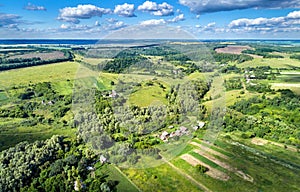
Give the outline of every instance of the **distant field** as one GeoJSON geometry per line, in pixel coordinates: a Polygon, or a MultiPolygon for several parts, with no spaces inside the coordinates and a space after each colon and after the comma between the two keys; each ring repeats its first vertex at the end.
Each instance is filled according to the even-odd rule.
{"type": "Polygon", "coordinates": [[[49,60],[60,59],[65,58],[65,56],[63,52],[59,51],[51,51],[53,52],[37,53],[35,52],[22,54],[20,55],[16,55],[8,57],[8,59],[13,59],[20,58],[25,59],[36,58],[40,58],[42,60],[49,60]]]}
{"type": "Polygon", "coordinates": [[[293,91],[295,93],[299,95],[300,95],[300,82],[298,83],[271,83],[272,90],[273,89],[277,90],[280,89],[289,89],[293,91]]]}
{"type": "Polygon", "coordinates": [[[8,87],[24,85],[28,85],[29,83],[48,82],[53,82],[65,80],[70,79],[70,80],[74,79],[75,76],[79,65],[75,62],[61,62],[63,63],[58,63],[46,65],[38,66],[27,68],[17,69],[1,72],[0,73],[0,85],[4,87],[8,87]]]}
{"type": "Polygon", "coordinates": [[[269,66],[272,68],[287,68],[300,67],[300,61],[298,60],[287,58],[254,58],[253,60],[244,62],[240,64],[235,65],[240,68],[254,67],[265,66],[269,66]]]}
{"type": "Polygon", "coordinates": [[[253,49],[249,46],[243,46],[233,45],[229,45],[229,46],[222,48],[215,49],[216,52],[219,53],[224,53],[237,54],[241,54],[242,52],[242,51],[250,49],[253,49]]]}
{"type": "Polygon", "coordinates": [[[96,65],[101,63],[104,62],[111,60],[112,59],[102,58],[84,58],[83,61],[93,65],[96,65]]]}

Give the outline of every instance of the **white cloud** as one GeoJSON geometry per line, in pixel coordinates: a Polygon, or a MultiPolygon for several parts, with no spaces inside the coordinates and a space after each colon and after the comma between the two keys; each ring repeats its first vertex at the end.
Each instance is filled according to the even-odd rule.
{"type": "Polygon", "coordinates": [[[228,26],[229,29],[236,32],[245,31],[250,32],[248,31],[257,32],[275,32],[286,31],[286,32],[290,30],[294,31],[299,29],[300,20],[299,22],[300,15],[300,11],[295,11],[290,13],[287,16],[283,17],[263,18],[263,17],[252,19],[243,18],[231,21],[228,26]]]}
{"type": "Polygon", "coordinates": [[[64,24],[63,24],[59,27],[62,29],[68,29],[68,26],[64,24]]]}
{"type": "Polygon", "coordinates": [[[283,9],[281,8],[300,8],[300,1],[298,0],[228,0],[224,1],[216,0],[179,0],[179,3],[190,8],[191,12],[198,14],[216,12],[223,11],[227,11],[243,9],[258,8],[283,9]]]}
{"type": "Polygon", "coordinates": [[[150,20],[146,20],[141,22],[140,25],[144,26],[157,25],[162,25],[168,23],[163,19],[152,19],[150,20]]]}
{"type": "Polygon", "coordinates": [[[62,9],[60,9],[60,13],[57,19],[63,21],[74,23],[78,23],[81,21],[78,19],[88,19],[96,16],[100,17],[104,14],[108,14],[111,13],[111,10],[98,7],[95,6],[90,4],[85,4],[87,5],[79,5],[76,7],[66,7],[62,9]]]}
{"type": "Polygon", "coordinates": [[[113,18],[108,18],[105,20],[109,23],[115,23],[119,21],[113,18]]]}
{"type": "Polygon", "coordinates": [[[214,22],[210,22],[212,23],[208,23],[206,27],[209,28],[213,27],[217,24],[214,22]]]}
{"type": "Polygon", "coordinates": [[[47,10],[44,6],[40,6],[34,5],[30,3],[28,3],[24,8],[25,10],[36,11],[46,11],[47,10]]]}
{"type": "Polygon", "coordinates": [[[20,23],[20,20],[19,20],[21,17],[17,15],[13,14],[10,14],[0,13],[0,27],[3,26],[7,26],[12,24],[16,24],[20,23]]]}
{"type": "Polygon", "coordinates": [[[104,30],[109,31],[121,29],[128,26],[127,24],[126,24],[122,21],[118,21],[116,22],[111,24],[107,24],[109,25],[104,26],[104,30]]]}
{"type": "Polygon", "coordinates": [[[100,26],[100,22],[99,21],[95,21],[95,25],[94,23],[95,26],[100,26]]]}
{"type": "Polygon", "coordinates": [[[295,11],[290,13],[286,16],[289,18],[296,19],[300,19],[300,11],[295,11]]]}
{"type": "Polygon", "coordinates": [[[173,6],[165,2],[161,3],[163,4],[158,4],[155,2],[149,1],[145,1],[142,5],[138,6],[138,10],[151,13],[152,15],[159,16],[167,16],[174,15],[173,6]]]}
{"type": "Polygon", "coordinates": [[[134,10],[134,4],[128,4],[126,3],[122,5],[116,5],[114,11],[115,14],[126,17],[135,17],[134,10]]]}
{"type": "Polygon", "coordinates": [[[184,14],[181,14],[177,16],[172,19],[168,20],[169,22],[173,23],[177,23],[177,22],[185,20],[184,14]]]}

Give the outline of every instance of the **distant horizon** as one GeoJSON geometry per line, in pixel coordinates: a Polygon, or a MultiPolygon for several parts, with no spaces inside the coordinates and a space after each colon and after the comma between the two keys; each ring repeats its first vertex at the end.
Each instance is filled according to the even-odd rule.
{"type": "Polygon", "coordinates": [[[242,1],[238,0],[229,0],[225,1],[215,0],[200,1],[198,0],[169,0],[163,1],[159,0],[149,0],[125,1],[121,0],[107,1],[100,1],[96,0],[82,1],[75,0],[71,1],[61,0],[53,2],[49,0],[43,1],[31,0],[33,1],[21,0],[2,0],[0,7],[0,37],[7,39],[21,39],[25,38],[42,39],[79,39],[84,39],[92,37],[98,38],[109,37],[150,38],[189,37],[199,39],[290,39],[300,38],[300,28],[299,24],[300,14],[300,0],[277,0],[273,2],[261,0],[242,1]],[[162,30],[155,30],[162,26],[167,28],[165,32],[159,33],[162,30]]]}
{"type": "Polygon", "coordinates": [[[231,40],[235,41],[244,40],[262,40],[273,41],[271,40],[280,41],[299,41],[300,39],[300,38],[296,39],[298,38],[172,38],[168,39],[164,38],[0,38],[0,41],[7,40],[190,40],[188,41],[195,40],[231,40]]]}

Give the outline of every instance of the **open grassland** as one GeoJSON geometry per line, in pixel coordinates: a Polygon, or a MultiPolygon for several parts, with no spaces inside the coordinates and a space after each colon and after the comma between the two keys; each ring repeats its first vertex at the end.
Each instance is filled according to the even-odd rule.
{"type": "Polygon", "coordinates": [[[29,83],[50,82],[54,82],[61,81],[69,79],[72,80],[76,75],[77,69],[79,65],[75,62],[63,62],[59,63],[45,65],[26,68],[16,69],[0,72],[0,85],[4,87],[10,87],[24,85],[28,85],[29,83]]]}
{"type": "Polygon", "coordinates": [[[110,60],[111,60],[113,59],[101,58],[83,58],[83,60],[81,61],[94,65],[102,64],[100,63],[106,62],[110,60]]]}
{"type": "MultiPolygon", "coordinates": [[[[13,146],[20,142],[25,141],[32,142],[38,140],[44,140],[49,138],[54,135],[61,135],[73,137],[75,136],[77,129],[73,129],[68,127],[64,128],[58,127],[60,128],[56,128],[53,126],[44,125],[40,124],[33,126],[30,127],[19,125],[15,127],[10,125],[16,125],[22,121],[24,120],[20,120],[16,119],[11,120],[7,120],[11,122],[7,126],[5,125],[1,125],[0,128],[0,151],[1,151],[8,148],[13,146]]],[[[6,121],[6,118],[1,120],[6,121]]]]}
{"type": "Polygon", "coordinates": [[[130,95],[129,99],[129,103],[133,105],[136,105],[142,107],[146,107],[152,105],[167,105],[167,100],[165,96],[167,92],[166,89],[162,89],[158,84],[154,83],[154,84],[150,86],[144,85],[135,92],[130,95]]]}
{"type": "Polygon", "coordinates": [[[148,191],[162,191],[160,192],[167,191],[202,191],[198,187],[187,178],[182,175],[172,168],[170,165],[166,164],[162,164],[162,165],[155,167],[151,167],[143,169],[132,169],[134,168],[126,169],[122,169],[122,170],[128,177],[130,179],[143,191],[147,192],[148,191]]]}
{"type": "Polygon", "coordinates": [[[108,178],[107,179],[115,181],[118,181],[117,190],[117,191],[128,192],[136,192],[140,191],[126,176],[126,175],[121,172],[117,167],[111,164],[105,164],[100,170],[104,175],[108,174],[108,178]]]}
{"type": "Polygon", "coordinates": [[[287,69],[296,67],[300,67],[300,61],[295,59],[285,58],[254,58],[253,60],[244,62],[240,64],[235,65],[240,68],[255,67],[265,66],[269,66],[272,68],[287,68],[287,69]]]}

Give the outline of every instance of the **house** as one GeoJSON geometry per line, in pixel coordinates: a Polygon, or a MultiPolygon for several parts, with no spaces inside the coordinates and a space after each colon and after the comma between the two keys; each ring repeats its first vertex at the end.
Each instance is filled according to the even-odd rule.
{"type": "Polygon", "coordinates": [[[171,125],[167,128],[171,129],[174,128],[174,127],[175,126],[171,125]]]}
{"type": "Polygon", "coordinates": [[[162,133],[160,137],[160,139],[164,141],[168,139],[169,133],[165,131],[163,132],[162,133]]]}
{"type": "Polygon", "coordinates": [[[112,98],[116,98],[118,95],[116,91],[114,90],[112,90],[111,94],[108,96],[112,98]]]}
{"type": "Polygon", "coordinates": [[[200,127],[200,129],[204,127],[205,126],[205,122],[199,121],[197,121],[198,125],[194,126],[193,128],[195,131],[199,129],[200,127]]]}
{"type": "Polygon", "coordinates": [[[200,121],[196,122],[198,123],[198,126],[200,129],[204,127],[205,126],[205,122],[200,121]]]}
{"type": "Polygon", "coordinates": [[[101,164],[103,164],[107,162],[107,158],[102,155],[101,154],[100,159],[101,164]]]}
{"type": "Polygon", "coordinates": [[[180,128],[180,132],[182,133],[186,133],[188,130],[186,127],[182,126],[180,128]]]}

